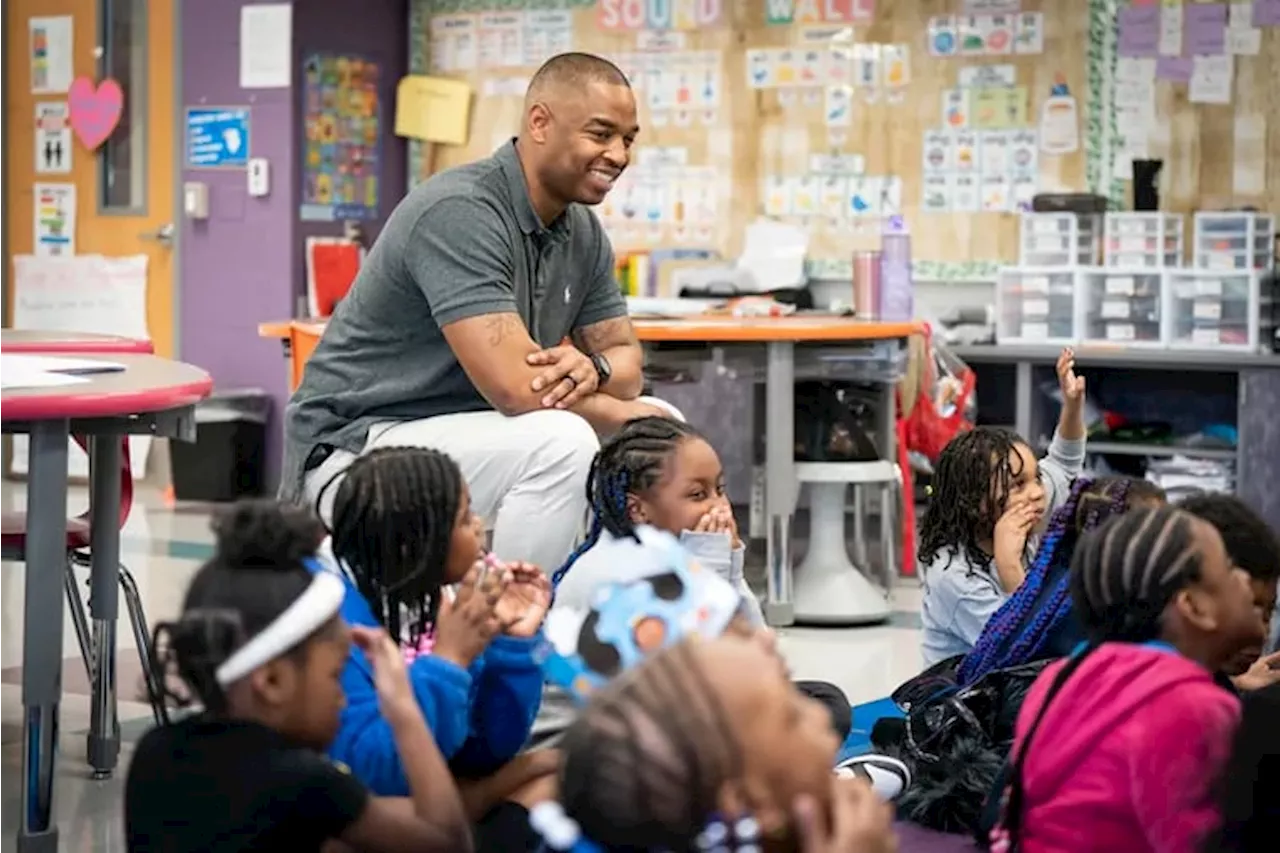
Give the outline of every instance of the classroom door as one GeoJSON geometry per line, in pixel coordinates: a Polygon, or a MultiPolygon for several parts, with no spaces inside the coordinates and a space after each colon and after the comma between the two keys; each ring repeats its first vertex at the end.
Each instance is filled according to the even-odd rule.
{"type": "MultiPolygon", "coordinates": [[[[75,186],[74,253],[147,257],[146,322],[158,355],[174,354],[175,241],[177,106],[174,80],[180,79],[174,46],[180,36],[175,18],[175,0],[6,0],[7,61],[4,78],[8,96],[7,173],[5,228],[10,255],[32,254],[36,237],[35,186],[46,183],[75,186]],[[66,103],[65,58],[69,52],[72,77],[115,78],[125,95],[119,123],[104,144],[93,152],[74,138],[65,152],[55,134],[38,131],[37,113],[57,112],[66,103]]],[[[4,259],[12,274],[12,258],[4,259]]]]}

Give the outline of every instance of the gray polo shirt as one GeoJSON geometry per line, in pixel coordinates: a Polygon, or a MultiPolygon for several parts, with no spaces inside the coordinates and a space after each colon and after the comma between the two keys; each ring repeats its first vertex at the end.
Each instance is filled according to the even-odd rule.
{"type": "Polygon", "coordinates": [[[553,347],[574,329],[626,314],[627,306],[614,276],[614,255],[598,219],[584,206],[573,204],[548,227],[534,213],[513,140],[487,159],[444,171],[413,189],[394,210],[345,299],[339,303],[285,413],[285,454],[280,491],[282,499],[301,500],[304,475],[332,447],[360,453],[372,423],[393,420],[417,420],[443,414],[488,410],[490,406],[470,382],[442,334],[441,327],[469,317],[500,312],[517,312],[539,346],[553,347]]]}

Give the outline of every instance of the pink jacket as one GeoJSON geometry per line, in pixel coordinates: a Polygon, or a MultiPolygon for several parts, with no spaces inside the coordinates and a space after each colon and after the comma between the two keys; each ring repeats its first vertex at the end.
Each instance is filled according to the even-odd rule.
{"type": "MultiPolygon", "coordinates": [[[[1021,840],[1022,853],[1083,853],[1109,851],[1128,853],[1193,853],[1219,819],[1212,791],[1229,750],[1239,715],[1239,700],[1217,684],[1205,668],[1167,648],[1124,644],[1107,644],[1092,652],[1051,701],[1032,743],[1023,771],[1024,799],[1021,840]]],[[[1063,663],[1048,667],[1036,680],[1019,714],[1015,756],[1063,663]]]]}

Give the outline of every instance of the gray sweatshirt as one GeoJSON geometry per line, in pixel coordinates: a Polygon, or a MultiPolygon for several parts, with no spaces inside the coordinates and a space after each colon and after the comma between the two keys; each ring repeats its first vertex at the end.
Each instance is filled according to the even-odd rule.
{"type": "MultiPolygon", "coordinates": [[[[930,564],[918,566],[924,589],[921,607],[922,625],[922,657],[926,668],[950,657],[968,653],[973,647],[987,622],[1008,597],[995,574],[994,566],[973,566],[963,551],[957,548],[948,548],[939,552],[930,564]]],[[[1086,440],[1064,440],[1055,433],[1047,455],[1039,465],[1047,501],[1046,518],[1066,501],[1072,484],[1083,468],[1086,440]]],[[[1039,545],[1040,532],[1029,537],[1025,554],[1034,555],[1039,545]]]]}

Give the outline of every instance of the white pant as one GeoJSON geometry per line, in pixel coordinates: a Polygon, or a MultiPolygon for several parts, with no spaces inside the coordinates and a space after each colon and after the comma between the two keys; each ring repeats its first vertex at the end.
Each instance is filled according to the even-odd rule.
{"type": "MultiPolygon", "coordinates": [[[[597,436],[586,420],[569,412],[546,410],[510,417],[491,411],[444,415],[422,420],[376,424],[370,429],[364,452],[381,447],[406,446],[429,447],[446,453],[457,462],[470,489],[473,508],[492,532],[492,550],[503,559],[528,561],[551,573],[565,561],[580,536],[587,509],[585,486],[591,462],[600,445],[597,436]]],[[[305,476],[304,485],[307,502],[313,506],[320,488],[343,472],[356,457],[346,451],[337,451],[305,476]]],[[[327,523],[331,521],[332,504],[338,485],[337,481],[324,492],[320,513],[327,523]]]]}
{"type": "MultiPolygon", "coordinates": [[[[492,551],[502,559],[530,561],[550,574],[563,564],[581,537],[587,516],[586,484],[592,460],[599,448],[598,436],[585,420],[569,411],[543,410],[512,417],[489,411],[443,415],[423,420],[375,424],[369,431],[364,452],[380,447],[406,446],[429,447],[446,453],[457,462],[471,492],[472,507],[492,533],[492,551]]],[[[352,453],[338,450],[304,477],[304,492],[308,505],[315,506],[317,493],[331,481],[318,510],[326,523],[331,524],[333,502],[342,472],[356,459],[352,453]]],[[[658,398],[642,397],[642,401],[667,410],[677,420],[685,420],[681,411],[658,398]]]]}

